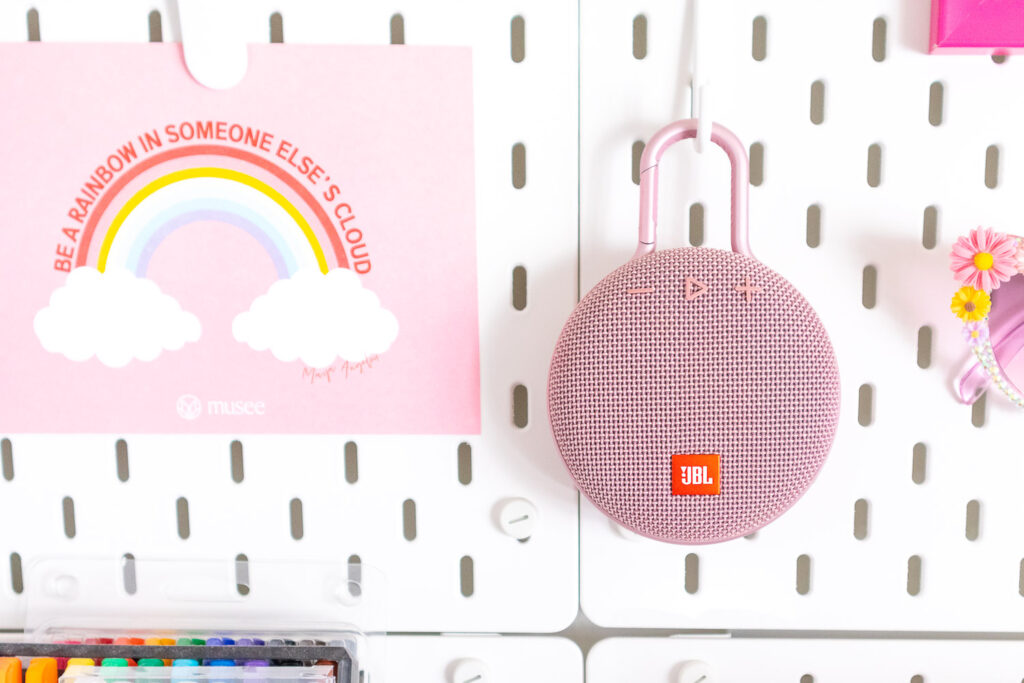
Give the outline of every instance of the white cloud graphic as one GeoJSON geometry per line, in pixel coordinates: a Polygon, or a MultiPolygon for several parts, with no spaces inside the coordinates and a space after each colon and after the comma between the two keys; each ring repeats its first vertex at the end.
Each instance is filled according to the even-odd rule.
{"type": "Polygon", "coordinates": [[[53,292],[48,306],[37,313],[34,319],[34,330],[46,351],[62,354],[72,361],[83,362],[95,356],[102,363],[110,367],[123,367],[134,359],[147,362],[156,359],[163,350],[179,350],[188,342],[199,340],[201,326],[196,316],[181,309],[179,302],[169,295],[162,293],[158,285],[151,280],[140,278],[123,269],[109,269],[102,273],[91,267],[78,267],[69,274],[64,285],[53,292]]]}
{"type": "Polygon", "coordinates": [[[357,275],[348,268],[336,268],[324,274],[316,270],[305,269],[297,272],[290,278],[277,281],[244,312],[235,317],[232,328],[234,337],[257,351],[270,350],[277,359],[288,362],[299,359],[308,366],[320,368],[329,366],[338,358],[351,362],[358,362],[387,350],[398,335],[398,321],[390,311],[382,307],[376,294],[363,287],[357,275]]]}

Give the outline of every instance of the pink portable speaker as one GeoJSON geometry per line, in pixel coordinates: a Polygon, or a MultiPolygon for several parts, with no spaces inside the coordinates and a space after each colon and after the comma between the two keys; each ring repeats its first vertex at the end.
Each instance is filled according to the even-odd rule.
{"type": "Polygon", "coordinates": [[[837,364],[828,335],[809,303],[787,280],[752,257],[747,242],[748,163],[743,145],[728,129],[714,124],[710,138],[727,153],[732,165],[732,252],[707,248],[682,248],[655,252],[658,161],[674,142],[696,136],[696,120],[683,120],[661,129],[648,143],[641,159],[639,246],[633,258],[599,282],[579,303],[561,332],[550,367],[548,386],[549,416],[559,451],[582,493],[603,512],[628,529],[658,540],[687,544],[714,543],[746,535],[768,523],[790,508],[813,482],[831,448],[838,419],[840,386],[837,364]]]}

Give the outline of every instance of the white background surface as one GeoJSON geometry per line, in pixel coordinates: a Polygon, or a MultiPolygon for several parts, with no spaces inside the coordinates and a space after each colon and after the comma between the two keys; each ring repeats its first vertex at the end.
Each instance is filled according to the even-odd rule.
{"type": "MultiPolygon", "coordinates": [[[[344,560],[354,554],[388,575],[388,624],[392,631],[556,632],[566,627],[581,609],[599,625],[618,628],[744,629],[1000,632],[1020,631],[1024,512],[1021,505],[1020,414],[992,395],[979,428],[950,392],[950,380],[968,354],[946,305],[956,285],[946,270],[946,252],[956,236],[979,224],[1019,233],[1024,58],[997,64],[985,56],[927,57],[928,0],[705,2],[704,54],[714,118],[765,149],[764,182],[751,191],[751,243],[755,254],[803,290],[830,330],[841,366],[844,410],[833,454],[814,487],[790,513],[752,538],[693,550],[626,538],[575,494],[550,440],[543,404],[549,350],[581,287],[584,292],[632,253],[638,192],[630,177],[631,148],[665,123],[688,114],[686,15],[681,0],[484,3],[426,0],[397,4],[257,1],[237,5],[237,28],[251,43],[268,41],[270,13],[282,13],[285,42],[381,44],[389,42],[391,17],[401,12],[408,44],[473,45],[484,433],[479,437],[127,437],[131,476],[124,483],[117,478],[114,434],[79,438],[12,434],[15,478],[0,481],[0,556],[141,556],[344,560]],[[503,534],[497,524],[499,505],[514,496],[528,499],[538,508],[537,530],[526,544],[503,534]],[[511,307],[512,268],[527,268],[529,305],[521,312],[511,307]],[[517,14],[525,19],[526,58],[517,64],[510,58],[510,22],[517,14]],[[512,425],[512,386],[522,383],[529,391],[529,426],[512,425]],[[511,186],[511,147],[526,144],[527,186],[511,186]],[[927,206],[938,207],[939,246],[922,246],[923,214],[927,206]],[[821,245],[806,246],[806,214],[811,203],[822,208],[821,245]],[[457,481],[457,448],[465,440],[473,449],[473,483],[457,481]],[[648,56],[633,57],[633,22],[640,13],[648,19],[648,56]],[[825,82],[825,122],[809,121],[811,82],[825,82]],[[767,18],[767,58],[751,58],[752,22],[767,18]],[[864,267],[878,269],[877,306],[861,305],[864,267]],[[983,184],[987,146],[1000,148],[999,187],[983,184]],[[886,58],[872,59],[872,26],[879,16],[887,21],[886,58]],[[882,149],[882,183],[873,189],[866,182],[869,146],[882,149]],[[344,480],[344,443],[359,444],[359,481],[344,480]],[[942,124],[928,123],[931,83],[944,84],[942,124]],[[233,438],[244,445],[245,479],[232,481],[229,450],[233,438]],[[873,387],[874,407],[869,426],[857,422],[861,385],[873,387]],[[931,365],[917,366],[919,327],[932,327],[931,365]],[[920,442],[928,451],[924,483],[911,480],[913,448],[920,442]],[[403,538],[402,505],[416,500],[417,538],[403,538]],[[979,537],[967,540],[965,510],[971,499],[980,503],[979,537]],[[293,498],[303,500],[303,538],[292,539],[289,509],[293,498]],[[189,500],[191,536],[177,537],[177,498],[189,500]],[[474,594],[460,594],[461,557],[474,559],[474,594]],[[868,535],[854,538],[854,503],[868,501],[868,535]],[[921,557],[921,591],[907,592],[908,558],[921,557]],[[796,564],[802,554],[810,558],[809,591],[797,593],[796,564]],[[76,534],[68,539],[61,510],[65,496],[74,499],[76,534]],[[686,557],[699,557],[698,590],[685,591],[686,557]]],[[[42,41],[147,41],[152,9],[163,15],[163,40],[179,40],[175,9],[166,2],[10,0],[0,5],[0,40],[25,40],[27,9],[38,7],[42,41]]],[[[661,246],[687,245],[690,204],[703,203],[708,246],[727,246],[727,164],[715,149],[699,156],[682,144],[662,164],[661,246]]],[[[888,680],[842,663],[863,651],[862,641],[698,640],[700,657],[752,664],[730,680],[777,669],[780,682],[823,671],[816,680],[888,680]]],[[[552,680],[578,680],[578,655],[565,640],[395,637],[432,658],[428,668],[402,658],[408,680],[446,680],[460,642],[487,643],[507,680],[523,680],[537,673],[522,662],[552,662],[552,680]]],[[[902,682],[929,665],[925,681],[993,680],[1016,643],[911,643],[878,644],[902,682]],[[938,665],[957,656],[982,662],[982,673],[955,677],[938,665]]],[[[590,680],[671,681],[672,667],[692,651],[673,639],[618,639],[604,643],[590,655],[590,680]]],[[[23,599],[0,568],[0,627],[18,628],[23,621],[23,599]]]]}

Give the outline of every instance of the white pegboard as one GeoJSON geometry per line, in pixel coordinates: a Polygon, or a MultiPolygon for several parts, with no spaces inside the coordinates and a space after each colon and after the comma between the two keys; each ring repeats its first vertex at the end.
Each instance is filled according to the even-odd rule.
{"type": "Polygon", "coordinates": [[[408,636],[404,637],[388,636],[385,645],[388,663],[386,671],[387,680],[396,683],[410,681],[421,683],[520,683],[527,680],[533,683],[574,683],[583,681],[583,659],[579,648],[569,640],[552,637],[484,637],[460,636],[436,637],[408,636]],[[484,677],[474,680],[475,673],[469,676],[457,676],[457,672],[481,670],[484,677]],[[481,667],[460,669],[459,665],[475,659],[481,667]]]}
{"type": "Polygon", "coordinates": [[[695,683],[700,677],[679,678],[684,666],[691,667],[697,662],[706,662],[708,672],[703,683],[737,683],[753,681],[768,683],[960,683],[965,681],[1012,682],[1021,680],[1024,670],[1018,643],[1003,641],[979,641],[967,642],[904,640],[739,639],[719,637],[680,638],[612,638],[597,644],[589,653],[586,666],[588,683],[695,683]]]}
{"type": "MultiPolygon", "coordinates": [[[[947,269],[947,253],[954,238],[979,224],[1018,233],[1024,93],[1019,87],[1024,61],[996,64],[987,56],[936,57],[926,55],[929,1],[875,0],[855,3],[741,1],[705,4],[704,66],[711,70],[713,115],[746,142],[764,145],[763,183],[751,189],[751,245],[756,256],[791,280],[811,300],[833,338],[843,383],[841,422],[831,457],[805,499],[755,537],[707,547],[687,548],[625,538],[588,503],[581,510],[581,593],[584,612],[602,626],[750,629],[1020,630],[1024,513],[1021,504],[1020,413],[997,396],[989,396],[983,427],[972,425],[972,410],[954,400],[950,380],[969,355],[947,303],[956,286],[947,269]],[[807,211],[812,204],[822,207],[821,245],[811,249],[806,240],[807,211]],[[924,211],[931,205],[938,209],[939,246],[923,247],[924,211]],[[819,126],[810,121],[811,87],[816,80],[825,85],[825,117],[819,126]],[[757,16],[767,23],[767,48],[764,60],[753,59],[752,33],[757,16]],[[997,188],[985,185],[986,153],[992,144],[1001,151],[997,188]],[[943,88],[943,117],[938,126],[929,121],[930,92],[937,81],[943,88]],[[877,270],[877,304],[863,305],[864,270],[870,265],[877,270]],[[918,337],[923,325],[933,329],[929,367],[919,367],[918,337]],[[920,485],[911,479],[915,443],[926,449],[927,476],[920,485]],[[869,146],[881,146],[881,185],[868,184],[869,146]],[[979,536],[967,539],[966,507],[974,499],[980,504],[979,536]],[[854,536],[855,504],[862,499],[867,503],[867,537],[854,536]],[[914,556],[920,560],[920,590],[907,589],[914,556]],[[873,412],[860,421],[859,398],[873,392],[873,412]],[[880,20],[886,24],[884,57],[872,41],[880,20]],[[810,569],[798,587],[798,562],[810,569]]],[[[616,3],[583,2],[581,13],[581,292],[628,258],[634,245],[638,192],[630,175],[631,148],[669,120],[687,115],[684,2],[656,1],[616,3]],[[643,60],[632,55],[633,20],[646,16],[648,48],[643,60]]],[[[728,248],[728,163],[716,148],[701,157],[682,144],[662,164],[661,247],[686,245],[689,207],[699,200],[706,208],[707,245],[728,248]]]]}
{"type": "MultiPolygon", "coordinates": [[[[549,349],[576,300],[577,194],[577,9],[574,3],[533,0],[508,4],[466,2],[343,3],[307,0],[295,3],[239,2],[235,13],[250,43],[268,42],[271,13],[280,12],[285,43],[387,44],[399,14],[406,44],[472,45],[474,70],[477,228],[481,349],[483,433],[479,436],[382,437],[344,434],[333,437],[198,437],[126,436],[129,480],[118,479],[114,444],[121,434],[63,437],[3,433],[13,448],[14,478],[0,481],[0,551],[4,559],[0,588],[0,627],[19,627],[23,605],[5,559],[17,552],[25,565],[40,555],[222,558],[229,563],[241,552],[253,560],[272,558],[360,559],[388,575],[388,628],[403,631],[556,631],[575,618],[578,603],[577,496],[553,449],[545,419],[544,390],[549,349]],[[526,543],[501,533],[497,520],[499,504],[512,497],[525,497],[537,507],[539,522],[526,543]],[[513,425],[512,387],[521,384],[529,391],[528,426],[513,425]],[[523,311],[512,307],[512,271],[518,265],[527,269],[527,305],[523,311]],[[526,145],[526,186],[513,188],[510,157],[515,143],[526,145]],[[510,24],[517,14],[525,21],[525,59],[512,61],[510,24]],[[472,482],[460,483],[457,454],[463,441],[472,448],[472,482]],[[243,444],[244,480],[232,480],[230,444],[236,438],[243,444]],[[352,484],[345,477],[345,449],[350,440],[358,449],[358,480],[352,484]],[[416,537],[408,541],[402,515],[406,500],[415,501],[416,537]],[[178,521],[179,498],[188,500],[189,536],[181,539],[178,521]],[[292,528],[296,498],[301,501],[303,535],[295,539],[292,528]],[[75,535],[68,537],[64,497],[73,501],[75,535]]],[[[26,40],[28,9],[36,8],[41,41],[145,41],[150,38],[151,10],[159,10],[164,41],[180,40],[174,2],[40,0],[7,2],[0,8],[0,41],[26,40]]]]}

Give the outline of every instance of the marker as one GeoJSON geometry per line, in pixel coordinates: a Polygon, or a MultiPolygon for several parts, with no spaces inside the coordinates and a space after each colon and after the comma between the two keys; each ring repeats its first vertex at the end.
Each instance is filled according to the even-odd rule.
{"type": "Polygon", "coordinates": [[[84,644],[113,644],[113,639],[109,638],[88,638],[84,640],[84,644]]]}
{"type": "Polygon", "coordinates": [[[119,637],[114,640],[112,644],[119,645],[141,645],[145,644],[145,640],[141,638],[133,637],[119,637]]]}
{"type": "Polygon", "coordinates": [[[21,662],[18,658],[8,657],[0,658],[0,683],[22,683],[22,669],[21,662]]]}
{"type": "Polygon", "coordinates": [[[57,677],[58,675],[56,661],[54,658],[43,657],[33,659],[25,673],[25,683],[57,683],[57,677]]]}
{"type": "Polygon", "coordinates": [[[201,646],[206,644],[205,640],[197,638],[182,637],[177,640],[177,646],[201,646]]]}
{"type": "MultiPolygon", "coordinates": [[[[172,638],[168,638],[150,637],[145,640],[145,645],[154,646],[171,646],[175,645],[175,640],[172,638]]],[[[163,659],[163,666],[171,666],[173,660],[169,659],[163,659]]]]}
{"type": "Polygon", "coordinates": [[[216,667],[232,667],[236,666],[234,660],[225,660],[210,660],[207,666],[216,667]]]}
{"type": "MultiPolygon", "coordinates": [[[[231,646],[235,645],[235,640],[228,637],[212,637],[206,640],[206,647],[217,646],[231,646]]],[[[203,659],[203,666],[234,666],[234,659],[203,659]]]]}
{"type": "MultiPolygon", "coordinates": [[[[64,657],[55,657],[57,665],[59,671],[62,671],[66,669],[68,665],[68,658],[64,657]]],[[[56,641],[60,644],[82,644],[77,640],[64,640],[62,641],[56,641]]]]}
{"type": "MultiPolygon", "coordinates": [[[[295,646],[295,641],[288,639],[272,639],[267,642],[267,645],[272,647],[289,646],[295,646]]],[[[270,662],[277,666],[299,666],[303,664],[298,660],[290,659],[275,659],[270,662]]]]}
{"type": "Polygon", "coordinates": [[[165,660],[156,658],[143,658],[138,661],[138,666],[143,667],[165,667],[165,660]]]}
{"type": "Polygon", "coordinates": [[[95,661],[90,658],[70,658],[67,662],[67,667],[74,666],[95,666],[95,661]]]}
{"type": "Polygon", "coordinates": [[[177,667],[200,666],[198,660],[192,659],[174,659],[172,666],[177,667]]]}
{"type": "MultiPolygon", "coordinates": [[[[257,638],[250,638],[247,637],[238,639],[237,644],[239,646],[264,646],[265,642],[261,639],[257,638]]],[[[269,666],[269,660],[251,659],[253,660],[235,660],[237,665],[248,666],[269,666]]]]}
{"type": "Polygon", "coordinates": [[[101,663],[101,667],[113,667],[117,668],[126,667],[132,667],[137,666],[136,662],[132,659],[126,658],[104,658],[101,663]]]}

